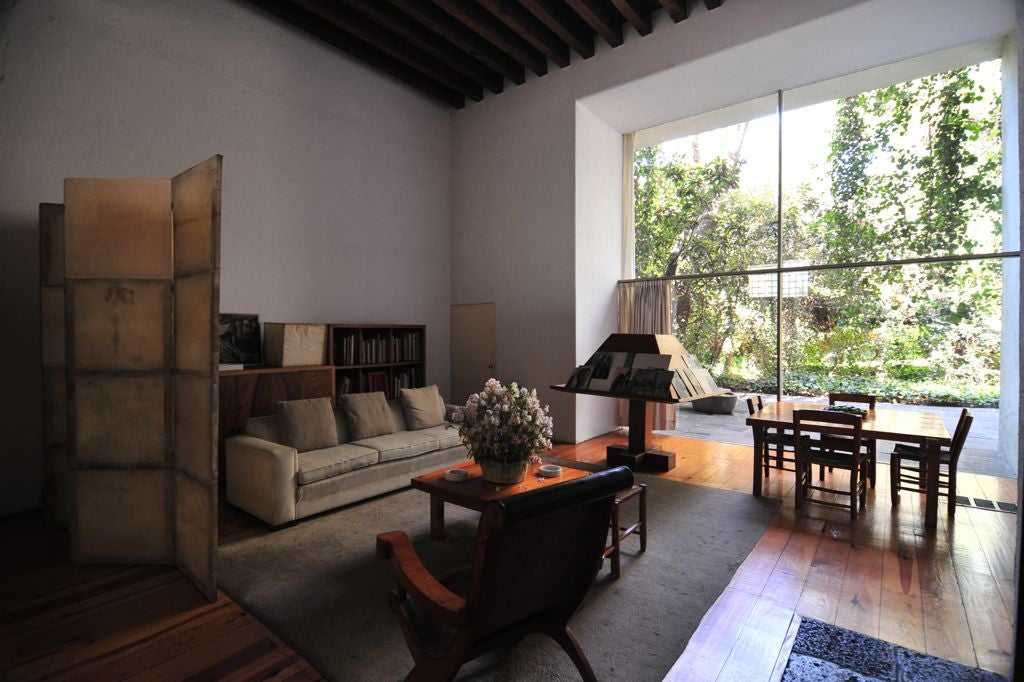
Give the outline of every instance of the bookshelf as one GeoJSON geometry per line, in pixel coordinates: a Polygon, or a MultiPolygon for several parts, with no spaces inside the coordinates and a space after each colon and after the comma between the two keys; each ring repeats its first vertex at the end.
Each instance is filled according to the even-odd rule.
{"type": "Polygon", "coordinates": [[[330,324],[328,328],[328,359],[335,372],[335,397],[349,393],[383,391],[389,399],[397,397],[401,388],[425,387],[425,360],[426,346],[424,325],[374,324],[330,324]]]}

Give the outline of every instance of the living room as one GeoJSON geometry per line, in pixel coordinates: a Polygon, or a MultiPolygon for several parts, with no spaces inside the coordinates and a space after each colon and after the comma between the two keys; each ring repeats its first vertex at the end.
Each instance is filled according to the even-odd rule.
{"type": "MultiPolygon", "coordinates": [[[[43,476],[38,307],[38,203],[61,201],[64,178],[167,178],[213,154],[224,155],[220,310],[259,314],[261,321],[420,324],[427,326],[426,381],[452,402],[451,309],[460,304],[495,303],[496,370],[501,379],[536,388],[551,409],[557,442],[582,443],[618,427],[614,401],[552,391],[617,328],[616,285],[623,278],[622,185],[623,134],[764,95],[966,45],[1013,36],[1015,3],[1007,1],[892,3],[871,0],[756,2],[689,3],[690,16],[677,24],[663,11],[653,11],[654,30],[644,37],[628,27],[622,46],[598,42],[595,55],[491,95],[455,111],[248,3],[204,1],[191,3],[4,2],[0,16],[3,50],[0,70],[0,150],[6,163],[1,188],[3,281],[0,314],[8,331],[0,345],[8,387],[2,402],[9,437],[0,462],[0,516],[24,514],[40,507],[43,476]]],[[[1019,144],[1015,129],[1003,132],[1007,150],[1019,144]]]]}

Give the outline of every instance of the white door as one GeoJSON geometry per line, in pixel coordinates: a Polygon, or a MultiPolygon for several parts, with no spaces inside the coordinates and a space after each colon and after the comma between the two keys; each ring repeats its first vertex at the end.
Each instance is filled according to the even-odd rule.
{"type": "Polygon", "coordinates": [[[452,394],[449,400],[454,404],[464,404],[470,394],[481,391],[487,379],[496,376],[495,358],[496,354],[495,309],[494,303],[452,305],[451,324],[451,340],[452,394]]]}

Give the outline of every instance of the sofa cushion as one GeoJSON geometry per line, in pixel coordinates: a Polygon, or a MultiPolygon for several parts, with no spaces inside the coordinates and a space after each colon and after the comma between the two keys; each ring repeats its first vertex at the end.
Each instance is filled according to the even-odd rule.
{"type": "Polygon", "coordinates": [[[404,411],[401,400],[397,398],[388,400],[388,406],[391,412],[393,422],[395,427],[393,432],[407,431],[409,430],[406,424],[404,411]]]}
{"type": "Polygon", "coordinates": [[[352,444],[377,450],[380,456],[378,461],[382,462],[413,457],[434,450],[438,449],[438,441],[436,437],[419,432],[404,431],[355,441],[352,444]]]}
{"type": "Polygon", "coordinates": [[[370,448],[347,444],[299,453],[297,479],[299,485],[304,485],[345,473],[357,469],[373,465],[379,461],[379,456],[377,451],[370,448]]]}
{"type": "Polygon", "coordinates": [[[417,434],[421,434],[438,439],[438,448],[441,449],[452,447],[461,444],[461,438],[458,429],[450,425],[442,425],[416,431],[417,434]]]}
{"type": "Polygon", "coordinates": [[[325,398],[279,401],[277,413],[283,442],[301,452],[338,446],[338,435],[330,399],[325,398]]]}
{"type": "Polygon", "coordinates": [[[444,403],[441,399],[436,385],[432,385],[421,388],[402,388],[399,393],[403,406],[408,430],[416,431],[444,424],[445,419],[444,403]]]}
{"type": "Polygon", "coordinates": [[[396,430],[384,392],[373,392],[345,395],[341,397],[341,410],[344,414],[353,442],[382,435],[391,434],[396,430]]]}
{"type": "Polygon", "coordinates": [[[340,404],[334,410],[336,429],[337,427],[338,440],[338,444],[346,443],[352,440],[344,414],[340,404]]]}
{"type": "Polygon", "coordinates": [[[281,435],[278,419],[276,415],[269,415],[261,417],[252,417],[247,420],[245,431],[245,435],[284,445],[281,435]]]}

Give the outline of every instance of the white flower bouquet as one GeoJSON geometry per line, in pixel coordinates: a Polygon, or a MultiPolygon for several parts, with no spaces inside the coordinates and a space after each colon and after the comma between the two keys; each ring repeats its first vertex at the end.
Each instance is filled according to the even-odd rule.
{"type": "Polygon", "coordinates": [[[478,462],[482,459],[506,463],[529,461],[539,461],[538,453],[551,448],[552,419],[548,414],[548,406],[542,406],[538,400],[536,390],[527,390],[513,382],[507,388],[496,379],[492,378],[486,382],[484,390],[469,397],[465,406],[456,410],[452,418],[459,429],[462,442],[467,446],[470,456],[478,462]]]}

